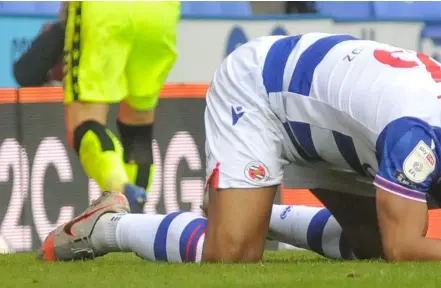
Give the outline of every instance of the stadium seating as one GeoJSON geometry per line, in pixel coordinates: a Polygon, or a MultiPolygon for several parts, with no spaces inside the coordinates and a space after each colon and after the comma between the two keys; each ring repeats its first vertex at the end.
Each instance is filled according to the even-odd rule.
{"type": "Polygon", "coordinates": [[[191,1],[183,1],[181,5],[181,13],[183,17],[190,16],[222,16],[226,17],[237,16],[252,16],[251,6],[248,1],[199,1],[195,2],[191,1]]]}
{"type": "Polygon", "coordinates": [[[317,9],[321,14],[339,19],[352,19],[360,18],[367,19],[371,18],[386,19],[408,19],[410,20],[415,19],[430,18],[434,20],[438,20],[441,19],[441,2],[435,1],[431,2],[427,1],[363,1],[356,2],[347,1],[317,1],[315,4],[317,9]]]}
{"type": "Polygon", "coordinates": [[[372,2],[368,1],[360,1],[356,2],[352,1],[318,1],[314,3],[316,8],[322,15],[329,16],[335,18],[350,18],[352,19],[357,18],[368,18],[373,16],[373,9],[372,2]]]}
{"type": "Polygon", "coordinates": [[[43,1],[39,2],[35,2],[35,8],[38,13],[44,15],[56,15],[58,14],[60,10],[61,2],[58,2],[43,1]]]}
{"type": "MultiPolygon", "coordinates": [[[[190,1],[182,1],[182,16],[222,16],[226,17],[237,16],[252,16],[251,4],[247,1],[200,1],[196,2],[190,1]]],[[[60,6],[60,2],[58,1],[51,2],[47,1],[36,1],[16,2],[0,1],[0,14],[7,15],[30,15],[49,16],[53,16],[58,13],[60,6]]]]}
{"type": "MultiPolygon", "coordinates": [[[[423,18],[433,20],[441,20],[441,2],[435,1],[350,1],[316,1],[315,5],[320,14],[338,19],[347,19],[356,20],[357,18],[364,19],[399,19],[420,20],[423,18]]],[[[217,17],[252,16],[251,4],[247,1],[183,1],[181,7],[182,16],[187,17],[217,17]]],[[[0,1],[0,14],[5,15],[25,15],[54,16],[58,13],[60,5],[60,1],[26,1],[22,2],[6,1],[0,1]]]]}
{"type": "Polygon", "coordinates": [[[33,15],[48,16],[52,16],[57,15],[58,11],[59,11],[61,2],[57,1],[52,2],[46,1],[26,1],[22,2],[4,1],[0,1],[0,14],[5,15],[33,15]]]}
{"type": "Polygon", "coordinates": [[[429,18],[435,20],[441,19],[441,2],[436,1],[432,2],[428,1],[398,1],[396,2],[377,1],[373,2],[375,14],[376,18],[403,19],[416,19],[429,18]]]}

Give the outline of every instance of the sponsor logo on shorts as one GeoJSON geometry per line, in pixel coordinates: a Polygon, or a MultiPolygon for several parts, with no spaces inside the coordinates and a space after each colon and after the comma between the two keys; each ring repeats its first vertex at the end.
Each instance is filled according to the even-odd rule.
{"type": "Polygon", "coordinates": [[[252,181],[257,182],[262,182],[266,181],[269,177],[268,169],[266,167],[262,162],[257,161],[253,161],[248,164],[245,169],[245,176],[252,181]]]}
{"type": "Polygon", "coordinates": [[[415,183],[420,183],[424,182],[427,178],[435,169],[436,160],[432,150],[424,141],[420,141],[406,158],[403,165],[403,171],[406,177],[411,181],[415,183]]]}
{"type": "Polygon", "coordinates": [[[289,206],[287,207],[281,212],[280,217],[282,220],[286,218],[287,217],[289,212],[291,211],[292,207],[293,206],[289,206]]]}

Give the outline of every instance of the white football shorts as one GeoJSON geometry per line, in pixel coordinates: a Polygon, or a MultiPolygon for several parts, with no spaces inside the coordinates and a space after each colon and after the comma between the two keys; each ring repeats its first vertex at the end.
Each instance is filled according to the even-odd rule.
{"type": "Polygon", "coordinates": [[[287,136],[282,124],[271,110],[266,91],[263,82],[261,68],[257,60],[259,56],[253,46],[258,44],[259,38],[241,46],[227,57],[216,72],[207,94],[207,104],[205,112],[207,184],[212,183],[217,188],[223,189],[230,188],[253,188],[278,185],[282,182],[284,166],[290,162],[287,158],[289,142],[285,140],[287,136]]]}

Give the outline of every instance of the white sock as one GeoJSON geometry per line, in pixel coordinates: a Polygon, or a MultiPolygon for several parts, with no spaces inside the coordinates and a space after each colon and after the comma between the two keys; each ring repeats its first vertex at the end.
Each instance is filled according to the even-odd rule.
{"type": "Polygon", "coordinates": [[[116,237],[116,229],[119,221],[127,214],[123,213],[106,213],[101,216],[96,223],[90,238],[91,238],[91,242],[94,249],[100,252],[107,253],[121,251],[117,244],[116,237]]]}
{"type": "Polygon", "coordinates": [[[272,213],[270,223],[270,229],[269,234],[272,239],[298,247],[310,250],[326,257],[337,259],[353,259],[354,257],[348,242],[343,236],[341,226],[326,208],[313,207],[296,205],[291,206],[287,205],[273,205],[272,213]]]}
{"type": "Polygon", "coordinates": [[[128,214],[121,217],[117,224],[116,231],[116,243],[121,251],[130,251],[147,260],[156,261],[181,262],[201,262],[207,219],[199,215],[191,212],[176,212],[166,215],[134,214],[128,214]]]}
{"type": "MultiPolygon", "coordinates": [[[[147,260],[156,261],[183,262],[201,262],[207,219],[190,212],[176,212],[166,215],[134,214],[118,214],[114,213],[104,214],[97,222],[91,237],[92,244],[95,249],[102,252],[130,251],[147,260]]],[[[340,259],[354,259],[351,248],[342,233],[342,228],[328,210],[324,208],[301,206],[273,205],[269,235],[275,240],[301,248],[311,250],[326,257],[340,259]]]]}

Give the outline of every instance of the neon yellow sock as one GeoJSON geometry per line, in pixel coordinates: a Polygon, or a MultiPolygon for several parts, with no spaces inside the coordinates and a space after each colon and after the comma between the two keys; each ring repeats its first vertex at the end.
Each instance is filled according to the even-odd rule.
{"type": "Polygon", "coordinates": [[[147,167],[141,167],[135,163],[133,162],[129,162],[131,163],[124,163],[125,170],[128,177],[129,182],[131,183],[139,186],[145,188],[147,193],[150,191],[152,183],[154,178],[155,170],[155,166],[154,164],[148,165],[145,166],[147,167]]]}
{"type": "Polygon", "coordinates": [[[109,129],[105,129],[106,139],[101,139],[93,130],[89,130],[82,136],[78,152],[80,160],[87,175],[96,181],[100,188],[104,191],[112,191],[123,192],[124,185],[129,182],[122,160],[123,150],[121,144],[117,138],[109,129]],[[113,149],[104,148],[102,142],[106,141],[108,146],[110,142],[113,149]]]}

